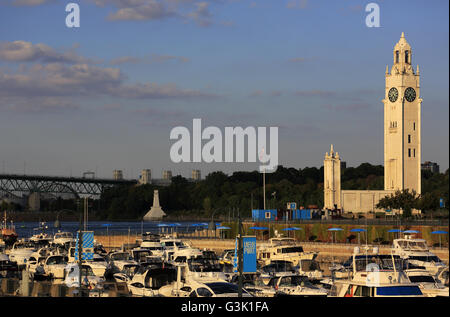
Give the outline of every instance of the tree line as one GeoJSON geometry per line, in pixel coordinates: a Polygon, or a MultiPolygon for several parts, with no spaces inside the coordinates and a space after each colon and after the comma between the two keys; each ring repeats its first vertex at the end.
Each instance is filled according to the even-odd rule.
{"type": "MultiPolygon", "coordinates": [[[[95,204],[98,208],[96,212],[97,216],[103,219],[141,219],[149,210],[153,203],[153,190],[158,189],[160,204],[168,216],[196,217],[227,216],[239,209],[242,217],[251,217],[251,209],[263,209],[263,175],[257,171],[248,172],[238,171],[230,175],[217,171],[209,174],[202,180],[194,182],[180,176],[173,177],[171,185],[167,186],[144,185],[115,187],[107,189],[101,196],[100,200],[95,204]]],[[[290,168],[279,166],[275,172],[266,174],[266,209],[285,209],[288,202],[296,202],[298,206],[302,206],[306,208],[310,205],[315,205],[319,208],[323,208],[323,180],[324,176],[323,167],[307,167],[302,169],[290,168]]],[[[364,163],[357,167],[342,168],[341,189],[368,190],[382,190],[384,186],[384,166],[364,163]]],[[[422,198],[420,206],[424,207],[424,211],[439,209],[439,198],[443,197],[448,207],[448,193],[449,181],[448,169],[445,173],[435,174],[424,172],[422,176],[422,198]]],[[[419,205],[413,205],[413,209],[419,205]]]]}

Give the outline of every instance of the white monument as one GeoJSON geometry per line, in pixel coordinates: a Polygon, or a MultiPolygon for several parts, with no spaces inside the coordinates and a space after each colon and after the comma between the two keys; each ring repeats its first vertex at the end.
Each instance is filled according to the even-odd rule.
{"type": "Polygon", "coordinates": [[[153,205],[149,211],[143,218],[144,221],[151,221],[160,220],[166,215],[162,209],[159,202],[159,197],[158,190],[154,190],[154,194],[153,205]]]}

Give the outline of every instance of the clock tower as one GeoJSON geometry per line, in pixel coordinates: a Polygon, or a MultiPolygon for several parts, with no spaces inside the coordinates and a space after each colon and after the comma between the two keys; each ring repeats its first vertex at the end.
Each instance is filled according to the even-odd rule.
{"type": "Polygon", "coordinates": [[[385,97],[382,101],[384,105],[384,185],[385,190],[401,190],[405,189],[414,190],[419,194],[421,193],[421,113],[420,82],[419,65],[415,72],[412,65],[412,52],[411,47],[405,39],[403,32],[400,39],[395,46],[393,52],[393,65],[390,71],[388,67],[386,68],[385,79],[385,97]]]}

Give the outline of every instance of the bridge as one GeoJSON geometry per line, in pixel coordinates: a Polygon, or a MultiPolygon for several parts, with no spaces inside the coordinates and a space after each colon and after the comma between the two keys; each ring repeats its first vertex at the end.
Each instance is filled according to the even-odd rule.
{"type": "Polygon", "coordinates": [[[14,194],[28,192],[29,193],[35,192],[39,193],[60,194],[73,194],[77,199],[81,195],[100,195],[106,188],[121,185],[130,185],[137,184],[138,180],[124,180],[78,177],[39,176],[33,175],[0,174],[0,193],[8,193],[15,196],[17,195],[14,194]]]}

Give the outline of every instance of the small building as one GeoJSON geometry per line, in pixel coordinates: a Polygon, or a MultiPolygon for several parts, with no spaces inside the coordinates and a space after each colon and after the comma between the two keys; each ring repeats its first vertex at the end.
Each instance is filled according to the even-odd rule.
{"type": "Polygon", "coordinates": [[[122,170],[114,170],[113,173],[113,179],[116,180],[123,180],[123,174],[122,170]]]}
{"type": "Polygon", "coordinates": [[[425,161],[425,162],[421,164],[421,170],[424,171],[429,171],[433,173],[439,173],[439,165],[436,163],[428,161],[425,161]]]}

